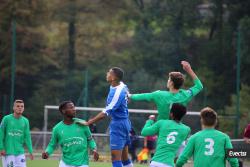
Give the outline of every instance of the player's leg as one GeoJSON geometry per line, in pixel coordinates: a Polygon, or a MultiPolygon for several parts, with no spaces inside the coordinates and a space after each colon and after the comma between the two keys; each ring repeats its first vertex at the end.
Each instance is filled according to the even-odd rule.
{"type": "Polygon", "coordinates": [[[2,166],[4,167],[8,166],[6,164],[6,158],[5,157],[7,156],[2,156],[2,166]]]}
{"type": "Polygon", "coordinates": [[[121,154],[122,156],[122,150],[124,143],[121,137],[121,129],[117,128],[117,126],[113,126],[110,132],[110,144],[111,154],[112,166],[115,167],[122,167],[121,154]]]}
{"type": "Polygon", "coordinates": [[[21,167],[26,167],[26,159],[24,154],[20,154],[20,155],[15,156],[15,161],[14,166],[21,167]]]}
{"type": "Polygon", "coordinates": [[[6,155],[5,157],[4,155],[3,161],[4,159],[3,163],[3,167],[5,167],[14,166],[15,158],[15,156],[13,155],[6,155]]]}
{"type": "Polygon", "coordinates": [[[122,150],[125,144],[124,135],[123,121],[112,120],[110,124],[110,146],[111,154],[112,166],[115,167],[122,167],[121,154],[122,156],[122,150]]]}
{"type": "Polygon", "coordinates": [[[155,141],[148,140],[147,143],[147,147],[149,150],[150,155],[151,159],[153,158],[155,151],[155,145],[156,145],[155,141]]]}
{"type": "Polygon", "coordinates": [[[122,153],[122,161],[123,167],[133,167],[133,163],[132,162],[129,158],[128,153],[128,145],[127,145],[123,148],[122,153]]]}
{"type": "Polygon", "coordinates": [[[122,156],[122,150],[113,149],[111,150],[111,154],[112,166],[115,167],[122,167],[121,154],[122,156]]]}

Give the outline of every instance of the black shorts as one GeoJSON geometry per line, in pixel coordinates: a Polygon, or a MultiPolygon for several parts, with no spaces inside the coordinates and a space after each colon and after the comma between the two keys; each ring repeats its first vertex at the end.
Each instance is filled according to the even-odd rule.
{"type": "Polygon", "coordinates": [[[156,142],[154,141],[147,141],[147,148],[150,150],[154,150],[156,146],[156,142]]]}

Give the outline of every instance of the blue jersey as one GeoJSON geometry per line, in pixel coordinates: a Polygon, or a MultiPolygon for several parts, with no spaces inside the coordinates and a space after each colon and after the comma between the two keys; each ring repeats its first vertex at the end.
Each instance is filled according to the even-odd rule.
{"type": "Polygon", "coordinates": [[[105,113],[109,116],[111,116],[112,120],[115,120],[126,119],[129,117],[127,103],[128,105],[128,97],[127,99],[128,90],[127,86],[122,82],[120,82],[120,84],[118,86],[114,87],[110,86],[110,90],[108,95],[105,109],[102,111],[105,113]]]}
{"type": "Polygon", "coordinates": [[[110,146],[111,150],[121,150],[127,145],[129,145],[130,141],[129,137],[129,133],[131,129],[131,125],[129,120],[128,118],[129,116],[127,104],[128,102],[127,96],[128,94],[128,89],[126,85],[122,82],[117,86],[115,87],[110,86],[110,90],[107,99],[106,108],[102,111],[112,118],[109,128],[110,130],[110,146]]]}

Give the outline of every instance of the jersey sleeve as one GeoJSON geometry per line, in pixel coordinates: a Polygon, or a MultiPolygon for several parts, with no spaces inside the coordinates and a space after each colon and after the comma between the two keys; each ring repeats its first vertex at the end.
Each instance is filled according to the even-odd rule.
{"type": "MultiPolygon", "coordinates": [[[[229,162],[231,166],[232,167],[239,167],[239,163],[237,158],[228,158],[227,156],[227,159],[229,162]]],[[[233,147],[229,137],[227,136],[226,135],[225,146],[225,150],[230,149],[234,148],[233,147]]]]}
{"type": "Polygon", "coordinates": [[[0,150],[4,150],[4,140],[5,136],[6,122],[6,117],[4,117],[1,122],[0,129],[0,150]]]}
{"type": "Polygon", "coordinates": [[[187,92],[192,96],[194,96],[198,94],[203,88],[203,86],[200,80],[198,79],[200,78],[196,78],[193,82],[194,82],[194,86],[188,89],[187,92]]]}
{"type": "Polygon", "coordinates": [[[194,149],[194,145],[195,141],[194,142],[194,137],[190,137],[189,141],[188,141],[187,145],[184,149],[182,153],[178,159],[176,163],[176,167],[182,167],[188,160],[193,154],[194,149]]]}
{"type": "Polygon", "coordinates": [[[26,120],[26,126],[24,136],[25,134],[24,139],[25,143],[28,149],[29,153],[32,153],[33,152],[32,145],[31,137],[30,132],[30,127],[29,122],[30,121],[26,120]]]}
{"type": "Polygon", "coordinates": [[[141,133],[142,136],[151,136],[157,134],[158,134],[159,130],[159,125],[161,122],[162,121],[157,121],[155,124],[153,120],[148,120],[144,126],[141,133]]]}
{"type": "Polygon", "coordinates": [[[148,102],[153,101],[155,101],[155,97],[156,98],[159,91],[155,91],[155,92],[148,93],[136,94],[132,94],[131,96],[131,100],[134,101],[150,101],[148,102]]]}
{"type": "Polygon", "coordinates": [[[55,149],[57,145],[58,140],[57,133],[55,128],[53,128],[51,139],[47,147],[45,152],[47,152],[50,156],[52,154],[55,149]]]}
{"type": "Polygon", "coordinates": [[[88,147],[92,150],[95,150],[97,147],[95,142],[93,138],[90,130],[89,127],[86,127],[85,134],[87,138],[88,147]]]}

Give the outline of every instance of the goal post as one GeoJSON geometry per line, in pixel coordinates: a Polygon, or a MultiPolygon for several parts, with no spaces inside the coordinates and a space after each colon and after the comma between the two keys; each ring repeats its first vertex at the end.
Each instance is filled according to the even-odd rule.
{"type": "MultiPolygon", "coordinates": [[[[44,108],[44,118],[43,135],[43,149],[45,149],[47,145],[47,135],[51,133],[51,132],[48,131],[48,119],[49,111],[52,110],[58,110],[58,107],[60,106],[49,105],[45,105],[44,108]]],[[[156,114],[158,113],[157,110],[153,110],[139,109],[128,109],[129,113],[149,114],[156,114]]],[[[97,112],[99,112],[103,110],[103,108],[89,107],[75,107],[76,110],[79,111],[97,112]]],[[[199,116],[200,114],[200,112],[189,111],[188,110],[187,115],[199,116]]]]}

